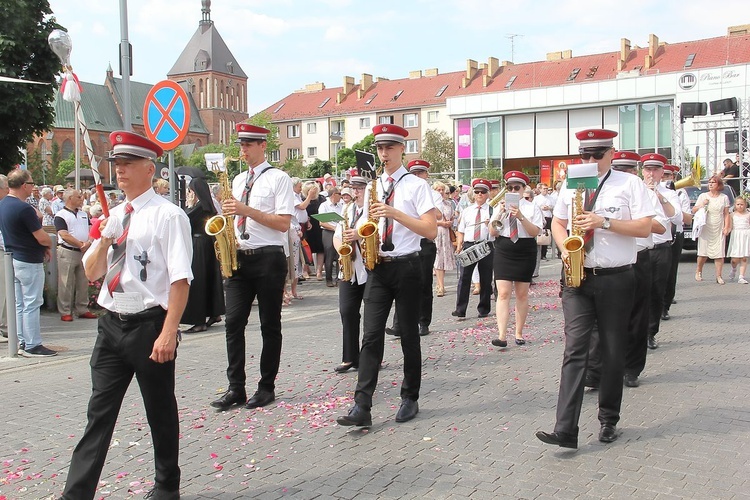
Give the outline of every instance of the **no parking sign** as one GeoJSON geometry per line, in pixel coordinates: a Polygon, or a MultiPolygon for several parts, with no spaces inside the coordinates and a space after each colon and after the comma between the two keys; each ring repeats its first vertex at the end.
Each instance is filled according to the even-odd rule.
{"type": "Polygon", "coordinates": [[[154,85],[147,95],[144,105],[143,113],[145,130],[147,137],[161,146],[166,151],[170,151],[176,148],[184,139],[188,133],[190,122],[190,108],[187,94],[181,86],[175,82],[168,80],[164,80],[154,85]]]}

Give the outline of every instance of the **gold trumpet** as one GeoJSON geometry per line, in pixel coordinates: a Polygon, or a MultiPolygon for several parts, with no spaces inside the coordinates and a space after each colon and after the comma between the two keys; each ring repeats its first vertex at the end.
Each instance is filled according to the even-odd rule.
{"type": "Polygon", "coordinates": [[[507,186],[505,186],[498,194],[491,199],[488,203],[489,206],[494,208],[495,207],[502,201],[504,197],[507,192],[507,186]]]}

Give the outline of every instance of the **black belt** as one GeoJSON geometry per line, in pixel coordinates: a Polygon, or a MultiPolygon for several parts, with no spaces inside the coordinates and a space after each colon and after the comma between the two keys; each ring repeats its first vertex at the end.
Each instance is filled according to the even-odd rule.
{"type": "Polygon", "coordinates": [[[58,247],[64,248],[64,249],[77,252],[81,252],[81,249],[79,248],[75,248],[64,246],[66,245],[59,244],[58,247]]]}
{"type": "Polygon", "coordinates": [[[153,307],[137,313],[128,314],[109,311],[110,316],[113,318],[123,322],[134,321],[138,321],[147,319],[154,318],[161,315],[165,315],[166,311],[162,307],[158,306],[153,307]]]}
{"type": "Polygon", "coordinates": [[[413,252],[413,253],[401,256],[380,256],[381,263],[385,263],[402,262],[418,259],[420,255],[419,252],[413,252]]]}
{"type": "Polygon", "coordinates": [[[664,242],[659,244],[653,245],[655,246],[651,249],[655,249],[668,248],[672,246],[672,242],[670,241],[666,242],[664,242]]]}
{"type": "Polygon", "coordinates": [[[633,267],[632,263],[627,265],[610,268],[585,268],[585,272],[590,275],[598,276],[601,275],[609,275],[621,273],[629,270],[633,267]]]}
{"type": "Polygon", "coordinates": [[[264,254],[283,253],[283,246],[267,246],[254,249],[238,249],[238,255],[250,256],[264,254]]]}

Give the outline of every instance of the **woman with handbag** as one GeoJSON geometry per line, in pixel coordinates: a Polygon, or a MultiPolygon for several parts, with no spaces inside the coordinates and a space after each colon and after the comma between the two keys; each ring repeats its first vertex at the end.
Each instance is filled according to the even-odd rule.
{"type": "MultiPolygon", "coordinates": [[[[516,298],[515,311],[515,344],[524,346],[523,328],[528,312],[528,293],[538,253],[536,238],[544,226],[544,219],[540,208],[531,201],[519,197],[518,206],[506,206],[503,201],[494,212],[490,224],[490,235],[495,237],[494,266],[494,273],[497,290],[497,300],[496,311],[499,337],[492,340],[492,345],[499,347],[507,347],[506,332],[510,313],[509,308],[511,294],[515,291],[516,298]]],[[[528,176],[518,171],[510,171],[505,176],[506,186],[509,195],[524,191],[529,181],[528,176]]]]}
{"type": "Polygon", "coordinates": [[[451,271],[455,269],[455,233],[453,230],[453,225],[455,213],[454,205],[449,198],[450,192],[448,186],[442,182],[438,181],[432,184],[434,190],[441,194],[443,198],[442,203],[436,207],[442,212],[443,218],[437,221],[438,231],[435,241],[437,249],[436,257],[434,265],[435,273],[437,283],[436,288],[436,293],[437,297],[443,297],[445,293],[444,279],[446,270],[451,271]]]}

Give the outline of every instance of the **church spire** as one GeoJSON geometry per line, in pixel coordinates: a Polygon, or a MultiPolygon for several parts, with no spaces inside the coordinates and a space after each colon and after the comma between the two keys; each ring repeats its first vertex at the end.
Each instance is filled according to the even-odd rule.
{"type": "Polygon", "coordinates": [[[202,19],[198,25],[209,25],[213,24],[210,18],[210,14],[211,0],[202,0],[202,19]]]}

